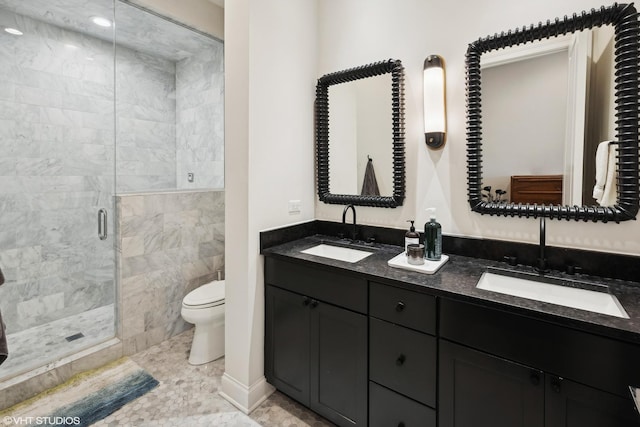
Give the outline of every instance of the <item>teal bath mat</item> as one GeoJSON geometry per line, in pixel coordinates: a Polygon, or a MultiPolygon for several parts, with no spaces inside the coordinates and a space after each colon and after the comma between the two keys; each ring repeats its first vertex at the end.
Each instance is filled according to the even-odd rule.
{"type": "Polygon", "coordinates": [[[46,420],[50,424],[41,424],[48,426],[73,425],[78,426],[88,426],[106,417],[119,409],[126,404],[145,394],[160,383],[144,370],[140,370],[117,382],[87,396],[74,403],[64,406],[47,416],[46,420]]]}
{"type": "Polygon", "coordinates": [[[76,375],[65,383],[52,389],[46,391],[26,401],[0,412],[0,420],[4,420],[9,425],[18,425],[22,424],[48,426],[88,426],[110,415],[128,403],[142,396],[159,385],[159,382],[135,362],[126,357],[98,369],[76,375]]]}

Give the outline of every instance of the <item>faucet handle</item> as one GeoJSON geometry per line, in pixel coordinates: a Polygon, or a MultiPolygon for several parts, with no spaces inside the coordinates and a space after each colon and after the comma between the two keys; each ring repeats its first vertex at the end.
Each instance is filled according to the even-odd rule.
{"type": "Polygon", "coordinates": [[[566,269],[567,274],[572,275],[579,273],[583,270],[581,267],[573,265],[568,265],[567,264],[566,269]]]}
{"type": "Polygon", "coordinates": [[[515,256],[504,256],[503,259],[511,266],[517,266],[517,257],[515,256]]]}

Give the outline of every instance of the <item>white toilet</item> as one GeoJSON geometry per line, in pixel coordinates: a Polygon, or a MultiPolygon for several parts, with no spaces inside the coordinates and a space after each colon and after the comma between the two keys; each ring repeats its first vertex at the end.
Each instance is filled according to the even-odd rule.
{"type": "Polygon", "coordinates": [[[195,325],[193,341],[188,362],[193,365],[198,365],[210,362],[224,356],[225,349],[224,326],[225,304],[225,280],[211,282],[196,288],[185,296],[183,300],[181,314],[184,320],[195,325]]]}

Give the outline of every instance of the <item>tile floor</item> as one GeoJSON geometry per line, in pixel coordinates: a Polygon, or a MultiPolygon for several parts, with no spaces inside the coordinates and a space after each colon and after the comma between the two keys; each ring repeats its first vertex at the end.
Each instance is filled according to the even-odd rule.
{"type": "Polygon", "coordinates": [[[17,333],[7,335],[9,346],[9,358],[0,367],[0,379],[22,373],[44,365],[55,359],[60,359],[113,337],[115,326],[113,304],[104,306],[28,329],[17,333]],[[81,332],[85,336],[68,342],[65,338],[81,332]]]}
{"type": "Polygon", "coordinates": [[[189,365],[187,361],[193,330],[191,329],[164,342],[132,356],[131,359],[146,370],[160,382],[158,387],[93,425],[98,426],[133,426],[140,427],[197,426],[234,427],[238,426],[289,427],[327,427],[333,425],[277,391],[247,417],[218,394],[224,367],[224,358],[207,364],[196,366],[189,365]]]}

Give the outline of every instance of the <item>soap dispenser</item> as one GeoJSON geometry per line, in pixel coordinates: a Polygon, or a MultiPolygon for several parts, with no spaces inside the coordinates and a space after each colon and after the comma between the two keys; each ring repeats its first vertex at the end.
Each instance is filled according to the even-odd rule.
{"type": "Polygon", "coordinates": [[[436,220],[436,208],[430,208],[426,210],[429,213],[430,221],[426,223],[424,227],[425,241],[424,245],[425,247],[425,256],[427,260],[438,261],[441,259],[442,251],[442,240],[441,225],[436,220]]]}
{"type": "Polygon", "coordinates": [[[414,225],[414,220],[408,220],[406,221],[411,223],[410,230],[406,232],[405,237],[405,255],[408,255],[407,248],[409,244],[419,244],[420,242],[420,238],[419,233],[416,232],[414,225]]]}

